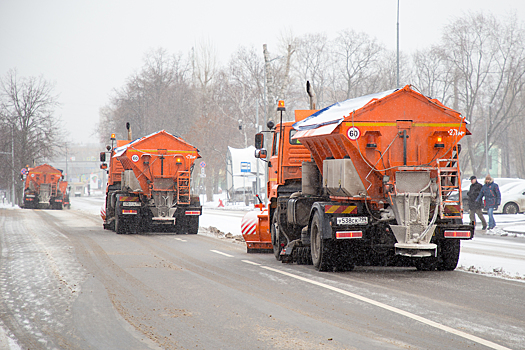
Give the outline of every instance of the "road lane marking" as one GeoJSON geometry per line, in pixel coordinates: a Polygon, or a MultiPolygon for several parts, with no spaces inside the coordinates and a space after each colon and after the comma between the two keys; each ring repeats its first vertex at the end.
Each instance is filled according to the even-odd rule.
{"type": "Polygon", "coordinates": [[[215,250],[209,250],[212,252],[228,257],[233,257],[235,256],[225,253],[215,250]]]}
{"type": "Polygon", "coordinates": [[[319,282],[270,267],[261,265],[261,268],[285,275],[292,278],[300,280],[304,282],[319,286],[364,302],[390,311],[438,329],[458,336],[472,341],[493,349],[502,350],[511,350],[511,349],[481,338],[455,329],[438,323],[417,315],[380,302],[361,296],[327,284],[319,282]]]}
{"type": "Polygon", "coordinates": [[[175,238],[175,240],[182,241],[182,242],[186,242],[188,241],[180,238],[175,238]]]}
{"type": "Polygon", "coordinates": [[[240,260],[243,262],[253,265],[257,266],[261,266],[262,265],[248,260],[240,260]]]}

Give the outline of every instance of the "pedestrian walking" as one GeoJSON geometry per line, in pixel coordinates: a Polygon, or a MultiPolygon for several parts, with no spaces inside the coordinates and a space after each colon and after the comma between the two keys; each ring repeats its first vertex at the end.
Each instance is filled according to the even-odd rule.
{"type": "Polygon", "coordinates": [[[496,225],[493,214],[493,211],[499,207],[501,200],[501,196],[498,185],[494,181],[490,175],[487,175],[485,179],[485,183],[482,187],[480,192],[476,200],[480,202],[484,197],[484,208],[487,209],[489,220],[488,227],[491,231],[496,225]]]}
{"type": "Polygon", "coordinates": [[[475,226],[476,222],[476,215],[478,216],[482,224],[482,230],[486,230],[487,226],[487,223],[483,215],[482,211],[482,207],[483,207],[481,203],[476,200],[483,186],[477,180],[476,176],[472,175],[470,178],[471,183],[470,188],[467,194],[469,206],[469,211],[470,223],[475,226]]]}

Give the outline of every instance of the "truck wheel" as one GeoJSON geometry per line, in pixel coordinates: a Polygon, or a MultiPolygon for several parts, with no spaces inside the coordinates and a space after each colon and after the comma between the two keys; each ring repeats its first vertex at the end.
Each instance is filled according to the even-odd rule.
{"type": "Polygon", "coordinates": [[[441,240],[438,247],[440,261],[437,267],[439,271],[450,271],[454,270],[457,266],[459,258],[460,250],[460,240],[456,239],[447,239],[445,240],[441,240]]]}
{"type": "Polygon", "coordinates": [[[275,258],[279,261],[281,261],[281,257],[280,255],[282,248],[281,244],[285,242],[286,238],[282,235],[281,236],[280,231],[278,223],[278,213],[279,212],[275,211],[272,217],[272,221],[270,229],[273,249],[274,254],[275,258]]]}
{"type": "Polygon", "coordinates": [[[333,242],[338,245],[333,247],[333,252],[335,252],[337,257],[338,257],[337,262],[334,267],[339,271],[353,271],[355,267],[355,262],[356,258],[355,249],[352,242],[333,242]]]}
{"type": "Polygon", "coordinates": [[[114,224],[115,228],[115,232],[118,234],[124,234],[125,232],[125,221],[121,216],[117,215],[116,214],[114,224]]]}
{"type": "Polygon", "coordinates": [[[333,269],[330,247],[330,241],[322,238],[322,220],[321,215],[317,211],[314,215],[311,225],[311,249],[312,261],[315,268],[319,271],[329,271],[333,269]]]}
{"type": "Polygon", "coordinates": [[[187,217],[186,219],[187,225],[185,225],[187,229],[187,234],[196,234],[198,233],[199,225],[199,217],[197,216],[193,216],[195,217],[187,217]]]}

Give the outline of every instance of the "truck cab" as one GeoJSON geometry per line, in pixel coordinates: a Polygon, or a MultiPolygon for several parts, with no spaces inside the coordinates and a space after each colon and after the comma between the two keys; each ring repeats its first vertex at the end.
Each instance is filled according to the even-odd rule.
{"type": "Polygon", "coordinates": [[[317,111],[313,110],[295,110],[295,122],[282,122],[276,125],[272,122],[267,123],[271,133],[268,139],[270,146],[269,155],[264,146],[264,134],[260,133],[256,135],[256,158],[267,159],[268,168],[267,197],[269,202],[267,207],[259,213],[253,212],[248,213],[243,220],[243,236],[247,244],[247,248],[249,252],[273,250],[277,257],[281,249],[279,238],[275,240],[278,218],[276,214],[279,204],[289,199],[291,195],[301,191],[302,183],[302,163],[311,161],[310,152],[298,141],[292,139],[296,132],[292,125],[296,122],[304,119],[317,111]],[[253,223],[257,223],[257,228],[252,230],[253,223]]]}

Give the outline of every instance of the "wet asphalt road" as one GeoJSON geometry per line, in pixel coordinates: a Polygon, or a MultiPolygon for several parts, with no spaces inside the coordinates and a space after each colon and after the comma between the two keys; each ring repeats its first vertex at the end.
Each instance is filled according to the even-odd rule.
{"type": "Polygon", "coordinates": [[[420,272],[410,268],[357,268],[353,272],[319,273],[312,266],[282,265],[270,254],[247,254],[242,244],[201,234],[197,235],[147,234],[139,235],[119,235],[102,229],[100,217],[82,211],[20,210],[0,209],[0,348],[13,349],[354,349],[525,349],[525,283],[459,272],[420,272]]]}

